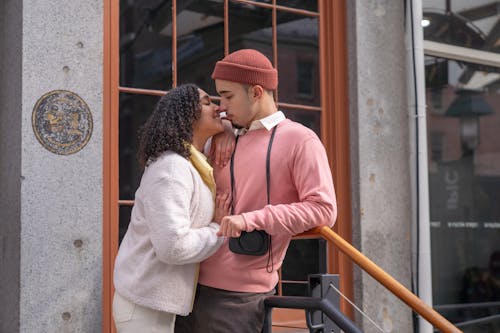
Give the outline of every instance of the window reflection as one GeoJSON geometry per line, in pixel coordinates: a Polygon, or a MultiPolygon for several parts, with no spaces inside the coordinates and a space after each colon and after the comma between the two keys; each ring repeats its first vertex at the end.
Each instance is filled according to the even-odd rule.
{"type": "Polygon", "coordinates": [[[211,78],[211,74],[216,61],[220,60],[224,55],[224,41],[223,2],[219,1],[198,0],[194,1],[177,2],[177,66],[178,84],[187,83],[195,83],[211,95],[216,95],[215,86],[211,78]]]}
{"type": "Polygon", "coordinates": [[[499,36],[500,30],[500,26],[498,2],[487,0],[477,0],[468,2],[453,0],[423,0],[423,20],[427,21],[424,27],[424,38],[428,40],[498,53],[500,52],[499,36]]]}
{"type": "Polygon", "coordinates": [[[267,8],[259,7],[250,4],[235,2],[229,2],[229,53],[240,49],[249,48],[258,50],[269,58],[271,62],[274,62],[273,56],[272,39],[272,10],[267,8]]]}
{"type": "Polygon", "coordinates": [[[317,0],[277,0],[276,3],[278,5],[294,8],[298,9],[302,9],[317,12],[318,10],[318,5],[317,0]]]}
{"type": "Polygon", "coordinates": [[[121,200],[133,200],[135,192],[139,185],[142,174],[136,157],[138,146],[138,133],[140,128],[152,113],[156,104],[160,97],[158,96],[138,95],[121,93],[120,96],[120,107],[119,124],[120,128],[119,157],[120,161],[119,178],[119,195],[121,200]]]}
{"type": "MultiPolygon", "coordinates": [[[[120,0],[120,86],[161,90],[169,90],[173,84],[172,69],[172,0],[146,0],[130,1],[120,0]]],[[[215,62],[224,56],[224,2],[216,0],[176,1],[177,19],[177,84],[192,82],[197,84],[211,94],[216,95],[215,87],[210,77],[215,62]]],[[[278,9],[277,17],[278,57],[280,100],[284,102],[313,105],[319,105],[318,19],[296,14],[278,9]]],[[[254,4],[235,1],[229,1],[229,51],[245,48],[254,48],[265,54],[273,63],[272,26],[272,10],[254,4]]],[[[317,11],[317,1],[304,1],[283,2],[278,4],[291,8],[317,11]]]]}
{"type": "Polygon", "coordinates": [[[277,24],[278,59],[279,81],[279,101],[296,104],[302,104],[320,106],[319,81],[319,63],[318,40],[318,19],[285,12],[278,11],[277,24]]]}
{"type": "Polygon", "coordinates": [[[326,241],[322,239],[298,239],[291,242],[284,260],[282,270],[282,280],[287,281],[282,283],[283,295],[294,296],[307,296],[307,283],[309,274],[326,273],[326,241]]]}
{"type": "Polygon", "coordinates": [[[118,245],[120,245],[123,238],[124,237],[129,225],[131,216],[132,206],[126,205],[128,206],[120,206],[119,211],[119,224],[118,245]]]}
{"type": "Polygon", "coordinates": [[[171,63],[172,59],[171,48],[171,31],[165,27],[171,22],[171,2],[163,0],[146,0],[130,1],[120,0],[120,85],[129,87],[167,90],[171,88],[172,79],[171,63]]]}
{"type": "Polygon", "coordinates": [[[319,137],[321,136],[320,127],[320,120],[321,116],[320,112],[304,110],[290,109],[282,107],[280,108],[288,118],[295,121],[300,123],[314,131],[319,137]]]}
{"type": "MultiPolygon", "coordinates": [[[[498,69],[426,56],[426,79],[428,112],[429,176],[434,304],[464,304],[456,310],[448,311],[444,314],[454,322],[461,322],[498,313],[499,305],[495,307],[469,307],[466,303],[489,302],[500,302],[500,277],[496,269],[500,261],[500,249],[498,241],[500,237],[500,188],[500,141],[497,134],[500,129],[500,76],[498,69]]],[[[491,322],[472,327],[468,332],[495,332],[491,322]]]]}
{"type": "MultiPolygon", "coordinates": [[[[216,61],[224,57],[224,0],[212,0],[176,1],[176,29],[177,43],[176,63],[172,64],[172,0],[140,0],[132,1],[120,0],[120,85],[126,87],[160,90],[170,90],[173,83],[173,65],[176,65],[177,85],[190,82],[197,84],[211,95],[217,95],[214,84],[210,76],[216,61]]],[[[278,59],[273,59],[273,29],[272,10],[254,4],[228,0],[228,52],[244,48],[252,48],[260,51],[279,67],[279,101],[294,105],[280,108],[288,117],[310,128],[320,137],[320,89],[318,39],[318,19],[277,9],[277,49],[278,59]],[[303,110],[314,105],[316,110],[303,110]]],[[[136,159],[139,129],[151,113],[159,97],[155,96],[120,93],[119,136],[119,196],[121,200],[133,200],[142,175],[136,159]]],[[[283,293],[291,295],[305,295],[307,290],[307,273],[326,272],[326,248],[323,240],[294,240],[289,250],[300,254],[287,256],[282,267],[284,276],[290,281],[283,284],[283,293]]],[[[282,1],[278,0],[277,4],[291,8],[318,11],[317,0],[282,1]]],[[[120,206],[119,239],[121,240],[129,222],[131,206],[120,206]]],[[[270,0],[256,1],[271,4],[270,0]]]]}

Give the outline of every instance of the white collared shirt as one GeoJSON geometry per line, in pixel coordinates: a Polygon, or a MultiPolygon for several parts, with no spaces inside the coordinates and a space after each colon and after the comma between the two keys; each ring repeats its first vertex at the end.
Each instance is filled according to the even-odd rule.
{"type": "Polygon", "coordinates": [[[237,135],[243,135],[248,131],[265,128],[269,131],[271,129],[277,125],[282,121],[286,119],[286,117],[282,111],[278,111],[268,116],[261,119],[255,120],[251,123],[248,129],[244,128],[240,129],[237,133],[237,135]]]}

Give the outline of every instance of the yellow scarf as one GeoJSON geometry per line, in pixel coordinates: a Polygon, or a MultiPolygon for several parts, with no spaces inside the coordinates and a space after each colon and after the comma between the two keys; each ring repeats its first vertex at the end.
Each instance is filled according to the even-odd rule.
{"type": "MultiPolygon", "coordinates": [[[[207,161],[206,157],[191,144],[189,145],[190,153],[190,161],[197,170],[205,184],[208,186],[212,193],[214,200],[216,193],[216,187],[215,180],[213,174],[213,169],[207,161]]],[[[196,266],[195,273],[194,290],[196,290],[199,272],[199,262],[196,266]]],[[[194,302],[194,295],[193,297],[191,307],[192,309],[194,302]]]]}
{"type": "Polygon", "coordinates": [[[189,147],[191,155],[190,156],[190,161],[195,168],[196,168],[205,184],[208,186],[211,191],[214,198],[216,193],[216,187],[214,178],[213,173],[213,169],[208,162],[205,156],[200,152],[191,144],[189,147]]]}

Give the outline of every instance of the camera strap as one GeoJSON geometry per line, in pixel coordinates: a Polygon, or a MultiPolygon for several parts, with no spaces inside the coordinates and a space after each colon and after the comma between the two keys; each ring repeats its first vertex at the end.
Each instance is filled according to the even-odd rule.
{"type": "MultiPolygon", "coordinates": [[[[278,126],[277,124],[273,129],[269,140],[266,158],[266,182],[267,204],[270,204],[270,158],[271,150],[276,130],[278,126]]],[[[239,137],[239,135],[235,139],[235,146],[230,161],[230,172],[231,194],[232,199],[231,204],[231,214],[234,215],[234,190],[235,186],[234,171],[234,158],[239,137]]],[[[266,266],[266,270],[270,273],[273,271],[272,250],[271,235],[269,235],[269,250],[268,261],[266,266]]]]}

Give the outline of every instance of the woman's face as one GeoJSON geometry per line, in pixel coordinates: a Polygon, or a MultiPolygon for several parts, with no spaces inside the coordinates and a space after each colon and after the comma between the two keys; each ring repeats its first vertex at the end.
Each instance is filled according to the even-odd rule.
{"type": "Polygon", "coordinates": [[[207,93],[201,89],[198,89],[200,97],[201,113],[199,118],[194,124],[194,131],[208,138],[224,130],[222,122],[219,113],[219,106],[213,103],[207,93]]]}

